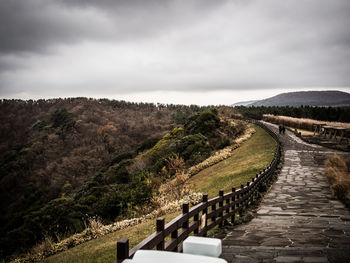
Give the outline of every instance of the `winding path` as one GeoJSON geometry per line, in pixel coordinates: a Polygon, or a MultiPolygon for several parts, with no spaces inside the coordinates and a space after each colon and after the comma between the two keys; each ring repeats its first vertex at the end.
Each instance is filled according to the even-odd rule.
{"type": "MultiPolygon", "coordinates": [[[[324,176],[324,159],[337,152],[320,146],[307,144],[295,136],[288,130],[285,135],[280,135],[284,151],[284,164],[278,179],[263,200],[255,218],[247,224],[239,225],[223,239],[223,258],[232,263],[247,262],[350,262],[350,212],[340,202],[333,198],[324,176]]],[[[277,131],[277,125],[266,123],[273,130],[277,131]]]]}

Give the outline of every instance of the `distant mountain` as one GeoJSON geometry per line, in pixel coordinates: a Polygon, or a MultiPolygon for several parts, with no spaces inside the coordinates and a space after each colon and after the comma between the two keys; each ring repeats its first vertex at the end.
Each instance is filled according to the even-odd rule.
{"type": "Polygon", "coordinates": [[[248,101],[246,101],[238,102],[231,105],[233,106],[248,106],[258,101],[259,100],[252,100],[248,101]]]}
{"type": "Polygon", "coordinates": [[[255,101],[247,104],[244,102],[240,103],[236,103],[232,106],[236,106],[245,104],[244,106],[299,106],[303,105],[320,106],[341,106],[350,105],[350,94],[345,92],[337,91],[302,91],[300,92],[294,92],[284,93],[262,100],[255,101]]]}

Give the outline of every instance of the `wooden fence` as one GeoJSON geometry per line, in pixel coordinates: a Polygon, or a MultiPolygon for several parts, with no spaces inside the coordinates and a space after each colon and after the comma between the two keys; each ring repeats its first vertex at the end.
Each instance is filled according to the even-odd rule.
{"type": "Polygon", "coordinates": [[[166,224],[164,218],[158,218],[156,221],[156,231],[129,251],[129,240],[123,238],[117,241],[117,259],[116,263],[120,263],[127,258],[132,258],[135,252],[140,249],[153,249],[180,252],[182,251],[182,242],[191,234],[199,236],[206,236],[207,231],[217,226],[222,227],[225,221],[230,219],[233,224],[235,220],[236,213],[242,214],[242,213],[256,197],[259,191],[259,187],[271,180],[271,176],[275,171],[280,159],[281,153],[281,146],[279,141],[277,135],[263,124],[259,122],[253,122],[265,129],[278,143],[273,159],[268,166],[249,182],[237,189],[233,187],[231,192],[225,194],[223,190],[219,191],[219,196],[213,198],[208,201],[208,195],[204,193],[202,202],[190,208],[188,203],[184,203],[182,209],[182,214],[166,224]]]}

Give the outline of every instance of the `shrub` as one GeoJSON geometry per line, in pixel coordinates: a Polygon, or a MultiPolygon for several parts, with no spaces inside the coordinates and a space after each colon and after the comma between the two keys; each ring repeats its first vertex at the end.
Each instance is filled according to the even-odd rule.
{"type": "Polygon", "coordinates": [[[132,163],[132,161],[130,160],[123,160],[116,166],[111,168],[106,174],[108,177],[108,183],[114,183],[127,184],[130,180],[130,176],[126,167],[132,163]]]}
{"type": "Polygon", "coordinates": [[[160,191],[160,195],[166,196],[168,201],[169,200],[177,200],[183,197],[183,196],[191,194],[193,190],[187,182],[189,178],[189,175],[182,172],[183,173],[177,173],[174,177],[174,178],[170,180],[166,183],[161,186],[160,191]]]}
{"type": "Polygon", "coordinates": [[[173,152],[168,153],[170,154],[163,156],[165,157],[160,158],[155,162],[154,167],[154,171],[159,174],[160,174],[164,177],[169,177],[167,176],[172,174],[168,174],[168,170],[167,168],[169,164],[169,160],[176,157],[176,154],[173,152]]]}
{"type": "Polygon", "coordinates": [[[163,136],[163,138],[156,143],[152,148],[144,153],[143,156],[144,157],[149,160],[150,163],[154,163],[158,161],[160,157],[161,158],[162,158],[170,153],[169,149],[169,145],[176,141],[184,136],[184,129],[182,128],[174,128],[171,132],[163,136]]]}
{"type": "Polygon", "coordinates": [[[200,134],[196,134],[194,135],[190,135],[186,136],[179,140],[175,142],[169,147],[171,151],[176,153],[180,155],[179,156],[183,158],[186,163],[188,161],[189,164],[193,164],[198,160],[198,156],[201,156],[201,159],[206,157],[210,154],[211,150],[212,150],[208,140],[204,135],[200,134]]]}
{"type": "Polygon", "coordinates": [[[63,128],[68,130],[74,126],[75,122],[73,119],[73,114],[69,113],[64,107],[64,109],[58,110],[55,111],[51,116],[50,120],[54,128],[58,128],[59,127],[63,129],[63,128]]]}
{"type": "Polygon", "coordinates": [[[142,152],[146,150],[150,149],[161,139],[157,138],[152,138],[148,139],[143,142],[138,146],[136,151],[138,152],[136,153],[142,152]]]}
{"type": "Polygon", "coordinates": [[[108,221],[113,221],[118,215],[122,214],[123,210],[127,208],[127,204],[128,196],[125,195],[125,191],[119,191],[116,189],[112,190],[112,189],[108,191],[106,188],[106,191],[98,198],[97,202],[93,204],[93,207],[94,213],[108,221]]]}
{"type": "Polygon", "coordinates": [[[182,172],[185,168],[185,163],[183,159],[184,158],[179,157],[179,155],[174,155],[176,156],[171,157],[167,160],[169,173],[172,175],[182,172]]]}
{"type": "Polygon", "coordinates": [[[222,149],[228,146],[230,146],[230,144],[231,144],[229,139],[227,138],[223,138],[221,142],[217,148],[218,149],[222,149]]]}
{"type": "Polygon", "coordinates": [[[326,161],[326,170],[325,175],[328,182],[330,184],[331,190],[336,197],[342,201],[348,206],[350,205],[350,157],[345,160],[341,158],[337,155],[334,155],[326,161]]]}
{"type": "Polygon", "coordinates": [[[131,159],[133,158],[133,153],[129,152],[124,152],[126,153],[122,153],[117,155],[110,161],[110,165],[113,165],[122,161],[122,160],[131,159]]]}
{"type": "Polygon", "coordinates": [[[51,201],[39,210],[29,213],[24,216],[20,226],[9,231],[5,235],[0,238],[1,249],[5,250],[0,252],[2,255],[12,253],[16,251],[21,252],[25,252],[25,249],[34,245],[45,238],[51,238],[57,240],[57,235],[68,235],[82,231],[84,227],[83,220],[88,211],[85,207],[78,204],[71,198],[58,198],[51,201]]]}
{"type": "Polygon", "coordinates": [[[193,116],[189,118],[188,122],[185,125],[185,130],[186,134],[194,134],[201,133],[205,135],[211,134],[215,130],[220,127],[220,117],[219,119],[217,109],[213,108],[193,116]]]}
{"type": "Polygon", "coordinates": [[[39,130],[39,131],[43,129],[44,129],[44,127],[48,125],[48,122],[46,121],[42,121],[38,120],[32,125],[32,129],[35,130],[39,130]]]}

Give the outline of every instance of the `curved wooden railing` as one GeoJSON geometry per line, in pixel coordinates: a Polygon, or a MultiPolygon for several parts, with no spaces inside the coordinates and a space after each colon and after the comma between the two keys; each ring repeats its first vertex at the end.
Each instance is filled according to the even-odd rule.
{"type": "Polygon", "coordinates": [[[249,182],[237,189],[233,187],[231,192],[225,194],[223,190],[219,190],[219,196],[213,198],[208,201],[208,195],[204,193],[202,202],[190,208],[188,203],[184,203],[182,209],[182,214],[178,216],[166,224],[164,218],[158,218],[156,221],[156,231],[129,251],[129,240],[123,238],[117,241],[117,259],[116,263],[120,263],[127,258],[132,258],[135,252],[140,249],[152,249],[181,252],[182,250],[182,241],[188,237],[191,233],[198,236],[206,236],[207,232],[216,226],[222,227],[225,220],[230,219],[233,224],[237,213],[242,214],[243,212],[256,197],[259,191],[259,187],[271,179],[271,176],[276,169],[281,157],[281,145],[277,135],[261,122],[249,120],[251,122],[259,126],[264,129],[275,139],[278,144],[272,161],[264,170],[259,173],[249,182]]]}

